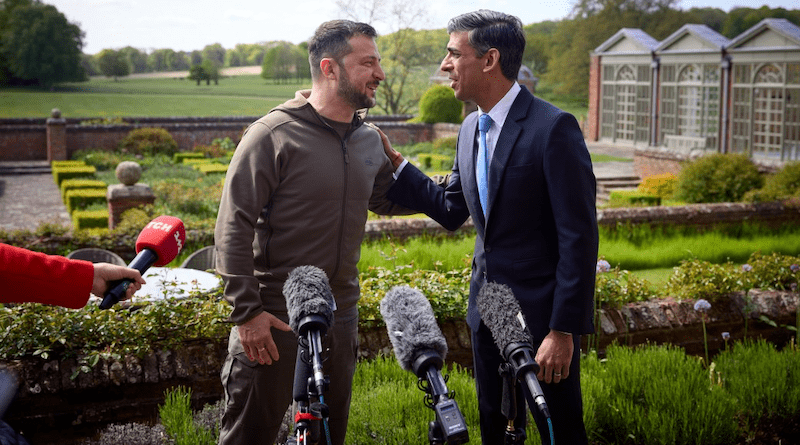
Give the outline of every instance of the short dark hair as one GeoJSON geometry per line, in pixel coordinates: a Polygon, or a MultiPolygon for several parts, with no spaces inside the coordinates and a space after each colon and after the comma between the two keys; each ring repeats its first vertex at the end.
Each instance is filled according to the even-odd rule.
{"type": "Polygon", "coordinates": [[[348,41],[353,37],[359,35],[363,35],[373,38],[377,38],[377,32],[371,25],[364,23],[347,20],[334,20],[323,23],[319,26],[310,40],[308,45],[309,57],[312,79],[316,79],[321,74],[320,65],[320,61],[324,58],[329,57],[335,59],[340,65],[342,59],[353,50],[348,41]]]}
{"type": "Polygon", "coordinates": [[[525,47],[525,36],[520,19],[515,16],[489,10],[483,9],[460,15],[451,19],[447,26],[448,33],[468,31],[469,44],[475,49],[477,57],[482,57],[490,48],[496,48],[500,54],[500,64],[503,75],[510,80],[516,80],[522,63],[522,59],[525,47]]]}

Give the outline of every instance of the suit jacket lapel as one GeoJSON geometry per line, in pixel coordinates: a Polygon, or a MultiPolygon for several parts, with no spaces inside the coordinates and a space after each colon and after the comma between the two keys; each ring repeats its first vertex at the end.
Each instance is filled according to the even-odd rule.
{"type": "MultiPolygon", "coordinates": [[[[475,173],[475,163],[478,149],[476,141],[477,135],[477,118],[475,113],[466,119],[462,124],[462,129],[458,141],[458,152],[463,158],[459,165],[459,172],[461,176],[462,189],[469,206],[473,209],[481,209],[478,195],[477,180],[475,173]]],[[[484,220],[482,212],[471,212],[474,222],[484,226],[484,220]]]]}
{"type": "MultiPolygon", "coordinates": [[[[489,178],[489,211],[492,209],[509,160],[515,148],[516,142],[522,130],[522,126],[518,122],[525,119],[531,102],[534,97],[523,87],[509,111],[496,144],[490,165],[489,178]]],[[[489,214],[487,211],[487,219],[489,214]]]]}

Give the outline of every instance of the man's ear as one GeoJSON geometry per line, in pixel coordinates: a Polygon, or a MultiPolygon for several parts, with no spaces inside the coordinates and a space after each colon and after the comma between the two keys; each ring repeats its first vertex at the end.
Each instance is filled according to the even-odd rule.
{"type": "Polygon", "coordinates": [[[335,64],[333,59],[329,58],[323,58],[320,62],[320,66],[321,72],[323,77],[330,79],[335,78],[334,67],[335,64]]]}
{"type": "Polygon", "coordinates": [[[499,51],[495,48],[490,48],[484,55],[484,72],[489,72],[496,68],[500,70],[500,55],[499,51]]]}

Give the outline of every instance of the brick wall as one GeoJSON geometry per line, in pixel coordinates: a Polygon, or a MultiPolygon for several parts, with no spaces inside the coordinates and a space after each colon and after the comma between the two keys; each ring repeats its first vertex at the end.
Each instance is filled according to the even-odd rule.
{"type": "Polygon", "coordinates": [[[587,119],[584,130],[584,137],[590,141],[599,141],[600,103],[601,74],[600,55],[592,55],[590,62],[589,95],[588,104],[589,106],[587,119]]]}
{"type": "Polygon", "coordinates": [[[47,160],[47,144],[46,133],[43,118],[40,125],[32,124],[0,125],[0,161],[22,161],[43,160],[47,160]]]}
{"type": "MultiPolygon", "coordinates": [[[[81,149],[115,149],[120,141],[134,128],[156,127],[166,129],[177,142],[179,150],[187,151],[198,145],[210,145],[214,139],[228,137],[237,143],[246,127],[259,117],[243,117],[179,118],[125,118],[123,124],[107,125],[81,125],[81,119],[66,119],[66,158],[71,157],[74,152],[81,149]]],[[[47,124],[45,119],[0,119],[0,162],[11,161],[48,160],[47,124]]],[[[388,135],[393,144],[400,145],[428,141],[438,138],[457,134],[458,125],[444,124],[405,123],[412,116],[403,115],[399,116],[369,116],[367,120],[376,124],[388,135]]]]}
{"type": "Polygon", "coordinates": [[[640,178],[667,173],[671,173],[677,176],[680,172],[682,168],[682,164],[687,160],[685,156],[670,152],[664,149],[654,148],[652,149],[636,149],[634,153],[634,171],[640,178]]]}

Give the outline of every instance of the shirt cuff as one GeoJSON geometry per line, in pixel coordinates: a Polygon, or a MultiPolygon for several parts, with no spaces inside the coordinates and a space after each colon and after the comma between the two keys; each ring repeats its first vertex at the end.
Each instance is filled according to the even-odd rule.
{"type": "Polygon", "coordinates": [[[397,168],[393,174],[394,179],[397,180],[404,167],[407,165],[408,161],[409,160],[405,159],[403,161],[397,168]]]}

